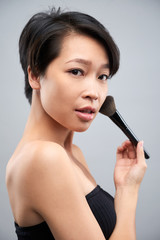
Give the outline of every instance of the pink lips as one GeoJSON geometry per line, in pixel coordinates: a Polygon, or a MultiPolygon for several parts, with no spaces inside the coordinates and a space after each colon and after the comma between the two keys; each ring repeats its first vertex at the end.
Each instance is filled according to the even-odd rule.
{"type": "Polygon", "coordinates": [[[89,121],[93,119],[94,117],[94,113],[97,111],[95,109],[89,106],[88,107],[80,108],[81,109],[76,109],[76,113],[79,118],[85,121],[89,121]]]}

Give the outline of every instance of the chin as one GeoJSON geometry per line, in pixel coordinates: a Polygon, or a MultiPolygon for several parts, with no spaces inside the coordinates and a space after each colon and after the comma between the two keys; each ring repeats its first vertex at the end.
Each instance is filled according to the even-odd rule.
{"type": "Polygon", "coordinates": [[[88,131],[88,129],[90,126],[90,124],[85,124],[87,125],[84,124],[83,126],[79,126],[74,128],[73,130],[72,128],[72,131],[77,132],[85,132],[87,129],[88,131]]]}
{"type": "Polygon", "coordinates": [[[82,129],[74,130],[74,132],[84,132],[88,130],[88,128],[86,129],[82,129]]]}

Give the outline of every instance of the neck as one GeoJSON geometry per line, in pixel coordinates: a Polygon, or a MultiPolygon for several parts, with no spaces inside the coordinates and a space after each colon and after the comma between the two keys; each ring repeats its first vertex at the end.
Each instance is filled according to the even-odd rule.
{"type": "Polygon", "coordinates": [[[33,96],[30,113],[28,119],[24,132],[23,139],[29,141],[38,140],[51,141],[55,142],[59,144],[69,151],[71,150],[73,137],[73,132],[61,125],[49,116],[44,110],[42,106],[39,98],[33,94],[33,96]]]}

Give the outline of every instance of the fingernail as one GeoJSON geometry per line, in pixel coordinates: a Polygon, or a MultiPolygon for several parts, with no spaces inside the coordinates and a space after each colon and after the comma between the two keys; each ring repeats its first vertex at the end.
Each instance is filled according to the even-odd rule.
{"type": "Polygon", "coordinates": [[[141,141],[140,143],[140,147],[142,147],[143,149],[144,141],[141,141]]]}

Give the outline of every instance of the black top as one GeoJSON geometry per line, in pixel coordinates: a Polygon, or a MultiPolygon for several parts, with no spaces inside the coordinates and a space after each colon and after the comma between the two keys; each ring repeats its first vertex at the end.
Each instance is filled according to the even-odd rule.
{"type": "MultiPolygon", "coordinates": [[[[86,199],[95,217],[101,228],[106,239],[108,239],[112,233],[115,226],[116,220],[116,216],[114,208],[114,200],[112,196],[106,192],[98,185],[90,192],[90,193],[86,195],[86,199]]],[[[29,227],[23,227],[17,226],[19,225],[15,223],[16,232],[18,237],[18,240],[55,240],[46,222],[42,222],[42,223],[29,227]]]]}

